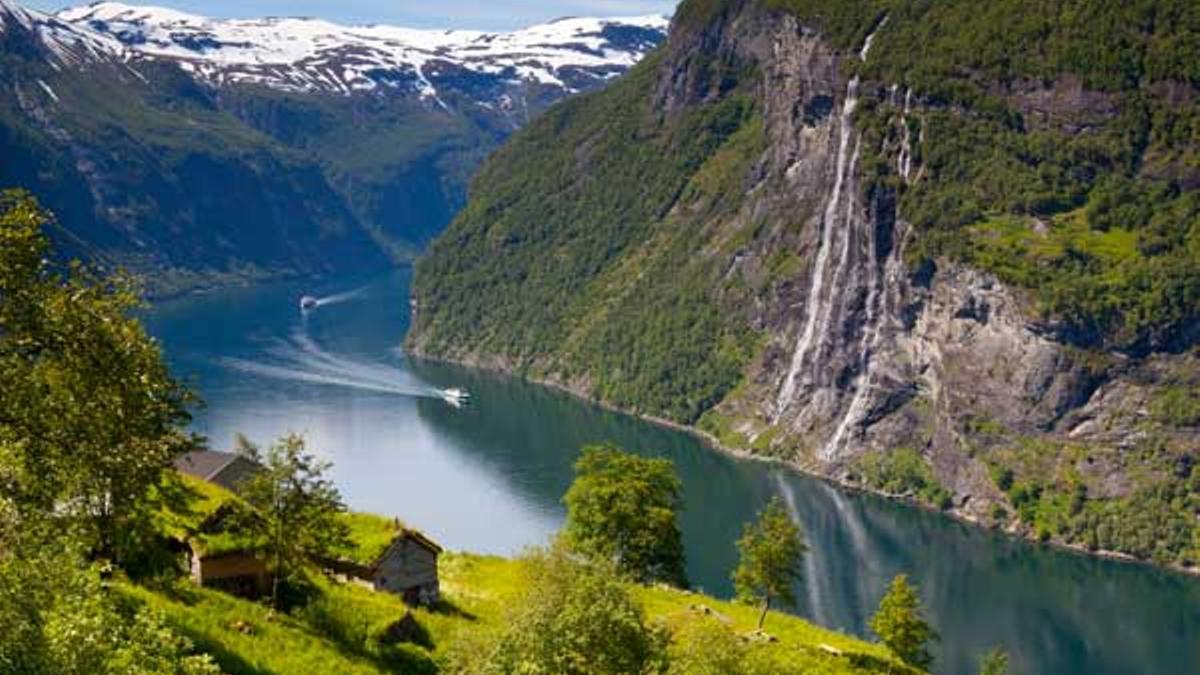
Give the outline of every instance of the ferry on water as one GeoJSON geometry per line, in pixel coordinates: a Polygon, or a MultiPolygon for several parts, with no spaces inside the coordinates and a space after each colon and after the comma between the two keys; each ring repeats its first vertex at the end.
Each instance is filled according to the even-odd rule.
{"type": "Polygon", "coordinates": [[[468,403],[470,397],[468,392],[459,388],[450,388],[439,391],[442,397],[447,403],[456,407],[460,407],[468,403]]]}

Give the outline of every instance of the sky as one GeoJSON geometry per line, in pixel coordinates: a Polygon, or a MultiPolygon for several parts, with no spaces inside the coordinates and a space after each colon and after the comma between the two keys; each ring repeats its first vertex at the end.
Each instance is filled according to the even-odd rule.
{"type": "MultiPolygon", "coordinates": [[[[247,18],[267,16],[314,16],[345,24],[386,23],[419,28],[459,28],[491,30],[510,30],[565,16],[620,16],[671,13],[677,0],[124,0],[126,4],[159,5],[208,16],[247,18]]],[[[76,4],[88,4],[90,0],[67,1],[59,0],[17,0],[23,6],[44,11],[52,11],[76,4]]]]}

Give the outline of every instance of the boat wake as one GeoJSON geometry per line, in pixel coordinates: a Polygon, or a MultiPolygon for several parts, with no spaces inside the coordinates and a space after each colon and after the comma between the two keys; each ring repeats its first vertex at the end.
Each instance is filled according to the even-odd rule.
{"type": "Polygon", "coordinates": [[[314,310],[318,308],[345,303],[362,296],[369,286],[364,286],[353,290],[320,298],[305,295],[300,300],[300,306],[302,311],[306,312],[314,310]]]}
{"type": "Polygon", "coordinates": [[[271,379],[347,388],[401,396],[447,399],[446,391],[426,385],[401,368],[383,362],[350,358],[332,354],[322,348],[300,328],[289,339],[275,341],[266,351],[266,359],[256,360],[228,357],[220,359],[221,365],[232,370],[271,379]]]}

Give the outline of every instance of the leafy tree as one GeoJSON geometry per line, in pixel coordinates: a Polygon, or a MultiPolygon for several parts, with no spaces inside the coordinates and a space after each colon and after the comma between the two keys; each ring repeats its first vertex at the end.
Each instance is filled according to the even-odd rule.
{"type": "Polygon", "coordinates": [[[578,557],[559,543],[547,549],[534,549],[522,559],[523,590],[511,603],[512,610],[503,630],[469,653],[460,654],[452,669],[464,673],[572,675],[611,675],[662,672],[665,667],[665,636],[662,631],[647,625],[642,607],[631,597],[612,562],[578,557]]]}
{"type": "Polygon", "coordinates": [[[802,559],[806,549],[800,528],[791,518],[781,499],[776,496],[759,514],[757,522],[746,524],[742,537],[737,542],[741,560],[732,577],[738,597],[747,602],[762,602],[762,611],[757,623],[760,630],[773,600],[777,599],[788,604],[795,604],[794,584],[801,576],[802,559]]]}
{"type": "Polygon", "coordinates": [[[51,263],[50,243],[41,229],[53,220],[27,192],[0,192],[0,392],[0,441],[7,441],[0,490],[21,513],[44,513],[55,510],[59,515],[84,521],[89,529],[83,533],[101,553],[118,559],[141,546],[151,507],[146,495],[172,461],[193,445],[181,431],[190,394],[169,376],[159,348],[131,314],[139,305],[132,281],[121,275],[103,279],[76,262],[64,268],[51,263]]]}
{"type": "Polygon", "coordinates": [[[915,588],[909,584],[906,575],[900,574],[894,578],[877,611],[870,621],[870,628],[884,643],[888,648],[906,663],[926,670],[933,661],[928,649],[928,644],[939,637],[924,617],[924,612],[915,588]]]}
{"type": "Polygon", "coordinates": [[[273,565],[274,579],[272,594],[273,605],[279,606],[279,587],[282,580],[296,578],[306,560],[330,555],[348,545],[348,528],[339,515],[346,510],[339,493],[327,475],[330,465],[307,452],[304,439],[296,435],[288,435],[262,452],[250,444],[242,446],[249,457],[261,465],[261,470],[247,479],[240,487],[241,496],[256,510],[256,516],[246,524],[260,539],[273,565]]]}
{"type": "Polygon", "coordinates": [[[981,660],[980,671],[980,675],[1006,675],[1010,672],[1009,665],[1009,656],[1004,650],[997,648],[985,654],[981,660]]]}
{"type": "Polygon", "coordinates": [[[564,498],[569,511],[563,536],[572,549],[594,558],[614,561],[620,571],[641,582],[660,581],[686,587],[685,561],[681,535],[677,522],[677,514],[681,506],[681,484],[669,460],[641,458],[624,452],[614,446],[589,446],[575,465],[576,478],[564,498]]]}
{"type": "Polygon", "coordinates": [[[8,505],[0,503],[0,636],[0,672],[41,675],[209,675],[221,672],[207,655],[194,655],[191,643],[166,627],[157,615],[137,607],[124,605],[103,586],[101,565],[87,562],[83,539],[60,520],[48,517],[19,515],[8,505]]]}

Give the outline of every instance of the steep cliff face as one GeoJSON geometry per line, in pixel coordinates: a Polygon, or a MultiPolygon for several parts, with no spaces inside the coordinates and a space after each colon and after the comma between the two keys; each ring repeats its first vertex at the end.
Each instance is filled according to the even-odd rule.
{"type": "MultiPolygon", "coordinates": [[[[1170,182],[1161,212],[1105,222],[1108,183],[1118,182],[1133,195],[1158,189],[1149,167],[1183,176],[1192,141],[1174,142],[1136,109],[1155,109],[1151,83],[1090,86],[1070,71],[1037,81],[976,66],[919,63],[903,70],[903,40],[923,30],[920,3],[796,3],[741,1],[683,3],[664,49],[613,90],[561,107],[520,135],[483,168],[466,210],[417,269],[415,326],[408,343],[418,353],[488,365],[552,381],[628,409],[699,426],[729,448],[784,459],[822,475],[954,510],[966,517],[1068,542],[1189,565],[1200,550],[1195,438],[1200,406],[1182,403],[1195,395],[1195,276],[1176,269],[1191,255],[1170,246],[1155,248],[1157,226],[1178,242],[1196,242],[1196,196],[1185,180],[1170,182]],[[962,84],[941,72],[970,72],[962,84]]],[[[953,48],[932,43],[933,55],[953,48]]]]}

